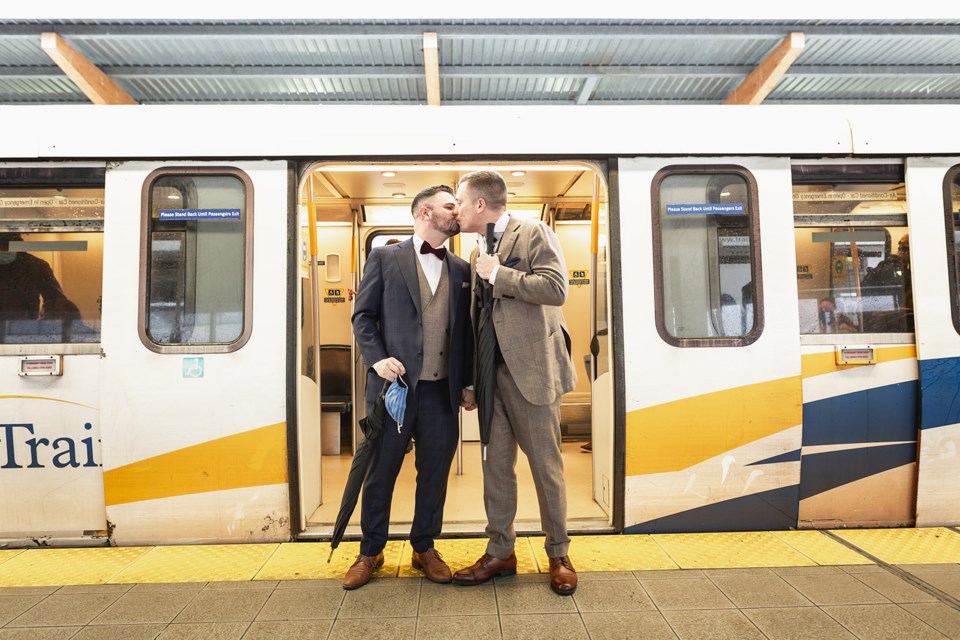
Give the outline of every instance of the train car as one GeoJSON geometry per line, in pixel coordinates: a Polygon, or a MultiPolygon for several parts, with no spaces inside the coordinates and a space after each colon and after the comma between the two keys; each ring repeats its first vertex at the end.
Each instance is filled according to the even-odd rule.
{"type": "MultiPolygon", "coordinates": [[[[960,524],[960,402],[960,284],[960,144],[951,135],[956,106],[754,106],[464,107],[233,105],[229,106],[0,106],[5,129],[0,158],[0,545],[124,545],[319,540],[329,537],[359,430],[366,367],[351,337],[351,299],[372,248],[411,234],[410,199],[425,185],[449,184],[478,167],[500,171],[510,187],[509,211],[551,225],[562,243],[568,274],[567,320],[580,381],[562,403],[563,446],[572,532],[683,532],[960,524]]],[[[443,527],[446,535],[482,535],[485,523],[476,413],[464,412],[443,527]]],[[[390,534],[401,537],[409,530],[414,469],[409,455],[394,500],[390,534]]],[[[519,531],[539,531],[537,505],[521,461],[519,531]]],[[[452,237],[449,248],[466,258],[476,246],[475,237],[452,237]]],[[[358,535],[356,513],[347,536],[358,535]]]]}

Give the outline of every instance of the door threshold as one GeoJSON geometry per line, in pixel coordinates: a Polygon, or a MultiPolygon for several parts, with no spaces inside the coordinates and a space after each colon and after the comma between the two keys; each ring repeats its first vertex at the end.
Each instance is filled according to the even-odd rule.
{"type": "MultiPolygon", "coordinates": [[[[570,535],[614,534],[618,532],[607,519],[582,518],[568,520],[568,531],[570,535]]],[[[486,537],[485,529],[487,521],[463,521],[444,523],[441,538],[486,537]]],[[[333,523],[308,523],[306,529],[295,537],[299,541],[322,541],[332,537],[333,523]]],[[[539,521],[518,521],[513,524],[518,536],[539,536],[543,535],[539,521]]],[[[409,537],[411,523],[407,522],[399,522],[390,524],[389,539],[403,539],[409,537]]],[[[361,537],[359,524],[351,524],[346,528],[343,540],[358,541],[361,537]]]]}

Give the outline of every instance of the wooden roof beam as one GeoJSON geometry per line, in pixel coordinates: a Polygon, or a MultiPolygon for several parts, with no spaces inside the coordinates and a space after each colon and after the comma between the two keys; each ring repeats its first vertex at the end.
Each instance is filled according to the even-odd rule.
{"type": "Polygon", "coordinates": [[[724,101],[723,104],[751,105],[760,104],[766,98],[800,54],[805,46],[805,35],[801,32],[793,32],[788,35],[741,83],[724,101]]]}
{"type": "Polygon", "coordinates": [[[438,41],[436,32],[424,32],[423,37],[423,48],[424,70],[427,94],[427,101],[428,105],[441,105],[438,53],[438,41]]]}
{"type": "Polygon", "coordinates": [[[45,32],[41,34],[41,48],[61,69],[94,104],[139,104],[125,92],[95,65],[60,37],[57,33],[45,32]]]}

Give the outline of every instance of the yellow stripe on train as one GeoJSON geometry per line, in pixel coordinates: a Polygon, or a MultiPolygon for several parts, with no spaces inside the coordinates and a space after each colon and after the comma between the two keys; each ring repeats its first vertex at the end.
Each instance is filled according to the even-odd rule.
{"type": "Polygon", "coordinates": [[[801,424],[802,414],[801,379],[797,375],[786,378],[733,388],[674,401],[630,412],[626,418],[626,476],[679,471],[730,450],[801,424]]]}
{"type": "MultiPolygon", "coordinates": [[[[832,350],[827,352],[807,354],[802,355],[802,375],[804,379],[835,372],[865,366],[863,365],[837,365],[835,352],[832,350]]],[[[917,356],[915,344],[906,346],[886,347],[875,347],[876,362],[880,363],[913,358],[917,356]]]]}
{"type": "Polygon", "coordinates": [[[104,472],[105,501],[107,506],[160,498],[287,482],[286,457],[286,422],[276,424],[217,439],[143,460],[104,472]]]}

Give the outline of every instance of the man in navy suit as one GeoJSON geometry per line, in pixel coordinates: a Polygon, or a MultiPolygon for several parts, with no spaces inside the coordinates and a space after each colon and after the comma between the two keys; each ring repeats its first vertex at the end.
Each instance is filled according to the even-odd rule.
{"type": "Polygon", "coordinates": [[[382,436],[375,443],[372,466],[364,484],[361,511],[362,538],[359,556],[344,577],[343,588],[354,589],[366,584],[383,562],[383,549],[387,540],[393,490],[411,435],[416,439],[415,455],[417,482],[410,540],[413,551],[412,564],[434,582],[451,582],[451,571],[434,547],[434,539],[440,534],[448,476],[459,438],[459,406],[473,408],[472,376],[473,340],[469,317],[471,292],[469,264],[440,246],[459,231],[458,210],[452,188],[442,185],[421,190],[411,203],[415,236],[402,242],[373,249],[365,265],[352,316],[355,337],[368,368],[366,392],[368,414],[384,384],[401,376],[408,387],[405,415],[400,428],[388,416],[382,436]]]}

